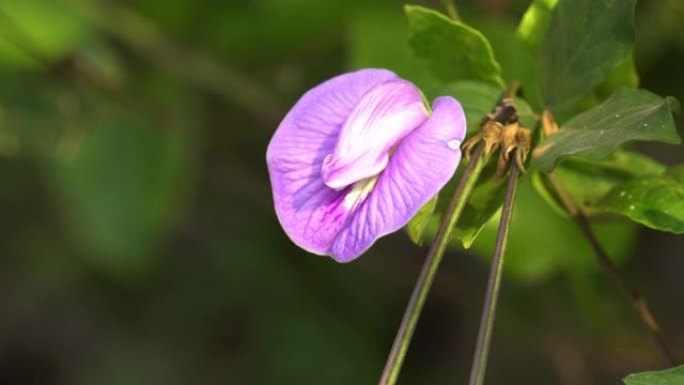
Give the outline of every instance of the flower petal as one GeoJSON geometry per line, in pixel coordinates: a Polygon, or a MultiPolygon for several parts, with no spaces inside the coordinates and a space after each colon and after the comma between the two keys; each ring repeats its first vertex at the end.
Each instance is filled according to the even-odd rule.
{"type": "Polygon", "coordinates": [[[267,152],[267,161],[273,192],[276,213],[286,233],[297,245],[310,252],[318,254],[327,254],[336,236],[346,221],[349,211],[344,206],[344,198],[348,189],[336,192],[325,185],[320,174],[324,156],[333,153],[342,126],[363,96],[376,85],[398,78],[395,74],[387,70],[367,69],[337,76],[315,87],[303,95],[282,121],[269,144],[267,152]]]}
{"type": "Polygon", "coordinates": [[[411,83],[402,79],[398,79],[377,85],[363,96],[342,127],[334,152],[326,157],[322,166],[322,176],[325,183],[333,189],[341,189],[361,180],[377,175],[386,167],[391,149],[408,134],[422,124],[428,117],[428,112],[424,106],[421,92],[411,83]]]}
{"type": "Polygon", "coordinates": [[[453,176],[461,157],[460,145],[464,138],[466,129],[465,117],[461,105],[452,97],[441,97],[434,100],[432,116],[423,125],[408,135],[400,144],[368,197],[349,218],[349,222],[341,230],[330,251],[333,258],[340,262],[349,262],[357,257],[371,246],[377,238],[397,230],[404,226],[424,204],[432,198],[447,182],[453,176]]]}

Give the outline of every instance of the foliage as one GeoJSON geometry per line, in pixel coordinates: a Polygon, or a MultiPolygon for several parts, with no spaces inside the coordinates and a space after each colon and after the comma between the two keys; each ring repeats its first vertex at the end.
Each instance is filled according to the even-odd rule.
{"type": "Polygon", "coordinates": [[[520,24],[517,30],[516,35],[518,39],[526,43],[532,49],[536,51],[540,46],[548,28],[553,13],[553,9],[557,6],[558,0],[533,0],[521,19],[520,24]]]}
{"type": "Polygon", "coordinates": [[[631,53],[634,43],[634,11],[636,0],[598,2],[591,0],[579,0],[577,1],[560,1],[555,9],[539,53],[538,61],[540,76],[539,85],[545,107],[557,114],[571,109],[582,97],[591,93],[594,88],[607,79],[613,69],[631,53]]]}
{"type": "Polygon", "coordinates": [[[679,233],[684,233],[684,166],[680,165],[672,168],[663,176],[634,179],[616,187],[602,199],[598,206],[602,209],[622,214],[637,222],[654,229],[679,233]]]}
{"type": "MultiPolygon", "coordinates": [[[[586,163],[611,156],[621,145],[636,140],[658,141],[675,144],[681,143],[671,113],[680,111],[678,103],[673,97],[661,98],[647,91],[619,87],[632,77],[633,2],[607,3],[582,2],[577,4],[561,1],[557,8],[554,2],[537,2],[532,4],[518,29],[518,36],[535,49],[530,33],[549,30],[539,51],[540,75],[536,80],[541,90],[542,100],[546,108],[565,113],[600,85],[602,92],[616,88],[609,99],[569,119],[558,131],[543,139],[534,150],[531,166],[549,173],[559,161],[569,156],[586,158],[583,169],[568,166],[558,172],[560,178],[567,183],[572,194],[588,210],[603,211],[596,204],[614,185],[634,179],[649,161],[645,160],[639,164],[629,164],[631,160],[639,163],[639,155],[612,159],[623,164],[586,163]],[[621,168],[623,176],[615,180],[615,167],[621,168]]],[[[476,78],[472,73],[453,73],[445,77],[442,69],[457,61],[443,59],[459,52],[447,43],[435,43],[435,35],[450,41],[458,41],[456,37],[446,38],[448,30],[464,24],[418,7],[406,7],[413,36],[411,43],[417,55],[430,57],[437,75],[450,80],[476,78]],[[441,63],[438,69],[434,67],[434,61],[441,63]]],[[[456,235],[467,249],[502,204],[504,183],[493,175],[480,181],[472,195],[457,226],[456,235]]],[[[442,88],[443,92],[460,97],[469,120],[469,131],[479,128],[479,117],[485,116],[498,99],[494,89],[488,90],[470,83],[462,82],[442,88]]],[[[443,203],[425,207],[410,225],[411,239],[422,239],[421,229],[434,229],[445,207],[443,203]],[[435,210],[429,220],[425,212],[435,210]]],[[[524,101],[516,100],[523,126],[536,127],[535,115],[524,101]]],[[[559,212],[563,211],[539,177],[533,177],[542,196],[559,212]]],[[[487,61],[470,59],[471,64],[487,61]]],[[[448,196],[450,189],[446,188],[441,194],[448,196]]]]}
{"type": "Polygon", "coordinates": [[[490,44],[481,32],[458,21],[452,20],[438,12],[417,6],[406,5],[405,9],[409,22],[409,26],[411,33],[410,42],[417,55],[428,58],[432,69],[442,80],[449,81],[467,79],[480,79],[502,86],[501,69],[495,58],[490,44]]]}
{"type": "Polygon", "coordinates": [[[681,143],[671,113],[679,110],[678,103],[672,98],[663,99],[647,91],[620,88],[605,102],[574,117],[560,127],[560,131],[549,136],[536,147],[533,154],[532,166],[546,172],[550,172],[558,160],[570,155],[581,156],[588,159],[599,159],[608,156],[624,143],[635,140],[654,141],[676,144],[681,143]]]}
{"type": "Polygon", "coordinates": [[[631,374],[624,378],[625,385],[675,385],[684,384],[684,366],[680,366],[666,370],[646,372],[631,374]]]}

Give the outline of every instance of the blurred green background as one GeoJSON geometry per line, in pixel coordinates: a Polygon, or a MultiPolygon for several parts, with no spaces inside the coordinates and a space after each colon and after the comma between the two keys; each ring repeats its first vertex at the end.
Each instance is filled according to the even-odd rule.
{"type": "MultiPolygon", "coordinates": [[[[426,88],[435,84],[422,62],[413,58],[406,42],[407,28],[400,1],[328,0],[268,0],[236,1],[202,0],[0,0],[0,384],[376,384],[427,248],[412,245],[401,231],[381,240],[362,258],[346,266],[299,250],[284,235],[273,212],[264,149],[281,118],[304,91],[327,78],[352,68],[384,66],[426,88]]],[[[634,312],[600,271],[574,227],[543,204],[524,179],[517,208],[488,378],[491,384],[611,384],[630,372],[664,367],[634,312]]],[[[469,371],[487,272],[486,260],[476,253],[490,248],[492,232],[487,230],[471,252],[452,251],[443,262],[400,377],[401,384],[465,383],[469,371]]],[[[684,251],[684,238],[619,223],[600,223],[601,231],[630,281],[646,294],[679,358],[684,357],[684,251]]],[[[637,10],[637,63],[643,87],[684,100],[684,4],[677,0],[640,1],[637,10]]],[[[534,71],[534,66],[509,43],[527,3],[510,0],[456,1],[463,18],[489,36],[508,79],[534,71]]],[[[684,162],[682,147],[650,145],[640,148],[668,165],[684,162]]],[[[419,2],[442,10],[441,2],[419,2]]]]}

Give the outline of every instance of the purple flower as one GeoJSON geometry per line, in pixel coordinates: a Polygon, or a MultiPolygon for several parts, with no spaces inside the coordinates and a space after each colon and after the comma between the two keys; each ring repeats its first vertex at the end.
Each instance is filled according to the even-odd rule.
{"type": "Polygon", "coordinates": [[[411,83],[386,70],[378,69],[365,69],[332,78],[307,92],[288,113],[275,132],[267,151],[267,159],[277,216],[285,231],[295,244],[312,253],[330,256],[339,262],[349,262],[368,249],[377,238],[400,229],[440,190],[453,175],[461,157],[460,145],[464,138],[466,127],[464,113],[459,103],[451,97],[440,97],[435,100],[431,112],[426,108],[420,91],[411,83]]]}

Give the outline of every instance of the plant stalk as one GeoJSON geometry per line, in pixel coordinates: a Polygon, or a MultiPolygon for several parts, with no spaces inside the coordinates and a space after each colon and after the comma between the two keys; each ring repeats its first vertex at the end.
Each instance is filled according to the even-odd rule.
{"type": "Polygon", "coordinates": [[[461,19],[453,0],[442,0],[443,5],[445,8],[449,17],[455,21],[461,21],[461,19]]]}
{"type": "MultiPolygon", "coordinates": [[[[485,141],[483,140],[476,145],[470,161],[461,177],[440,225],[417,280],[402,319],[380,380],[378,385],[395,385],[421,312],[442,258],[446,250],[456,223],[462,212],[468,200],[485,165],[490,158],[490,154],[485,152],[485,141]]],[[[512,82],[504,91],[502,97],[494,110],[493,115],[486,118],[495,120],[503,124],[507,123],[511,119],[517,119],[515,108],[500,108],[505,104],[505,100],[514,96],[519,87],[518,82],[512,82]]],[[[517,168],[515,172],[517,176],[517,168]]]]}
{"type": "Polygon", "coordinates": [[[498,231],[495,250],[489,275],[479,330],[470,377],[469,385],[482,385],[484,380],[498,302],[499,293],[501,284],[505,252],[511,224],[514,200],[517,188],[517,183],[519,171],[516,162],[512,161],[510,165],[507,188],[498,231]]]}
{"type": "Polygon", "coordinates": [[[547,177],[550,183],[560,198],[566,209],[575,221],[582,234],[588,241],[602,269],[624,297],[632,304],[639,316],[642,322],[650,334],[665,363],[671,366],[678,364],[675,357],[663,334],[659,324],[653,315],[645,298],[641,293],[629,286],[598,240],[590,225],[589,221],[581,208],[567,192],[563,187],[560,181],[552,174],[548,174],[547,177]]]}
{"type": "Polygon", "coordinates": [[[396,383],[406,353],[418,321],[421,312],[442,258],[445,252],[455,225],[463,210],[470,194],[473,190],[488,157],[483,157],[484,143],[480,142],[477,146],[470,161],[459,182],[430,249],[424,263],[409,301],[393,344],[379,383],[381,385],[392,385],[396,383]]]}

